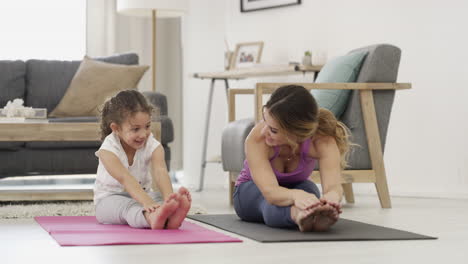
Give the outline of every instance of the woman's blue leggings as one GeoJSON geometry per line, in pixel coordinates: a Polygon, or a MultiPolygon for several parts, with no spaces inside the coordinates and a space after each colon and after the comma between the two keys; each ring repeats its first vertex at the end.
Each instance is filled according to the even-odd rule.
{"type": "MultiPolygon", "coordinates": [[[[292,219],[290,214],[291,206],[282,207],[273,205],[267,202],[258,188],[253,181],[243,182],[236,188],[233,195],[234,207],[237,214],[242,220],[250,222],[262,222],[269,226],[274,227],[292,228],[297,226],[295,222],[292,219]]],[[[319,199],[320,195],[320,192],[316,184],[309,180],[291,184],[281,184],[281,186],[290,189],[301,189],[307,192],[315,194],[319,199]]]]}

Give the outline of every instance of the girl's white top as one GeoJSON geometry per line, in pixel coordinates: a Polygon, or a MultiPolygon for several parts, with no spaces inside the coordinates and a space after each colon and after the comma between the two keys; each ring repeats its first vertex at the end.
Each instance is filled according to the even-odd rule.
{"type": "MultiPolygon", "coordinates": [[[[110,133],[104,140],[99,150],[95,154],[99,159],[99,151],[102,150],[106,150],[112,152],[118,157],[122,164],[139,183],[146,192],[150,192],[152,188],[152,179],[150,169],[152,153],[160,144],[154,137],[153,134],[149,136],[143,148],[137,150],[135,154],[133,164],[129,166],[128,158],[121,144],[120,139],[115,133],[110,133]]],[[[104,166],[100,159],[99,162],[96,179],[94,186],[94,202],[96,205],[98,201],[103,198],[113,194],[125,192],[124,186],[111,176],[104,166]]]]}

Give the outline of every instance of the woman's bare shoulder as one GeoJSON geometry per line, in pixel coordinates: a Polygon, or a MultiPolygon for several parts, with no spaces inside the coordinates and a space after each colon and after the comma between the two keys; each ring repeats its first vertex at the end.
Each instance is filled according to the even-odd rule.
{"type": "Polygon", "coordinates": [[[261,132],[264,126],[265,126],[263,122],[261,122],[256,124],[247,137],[245,144],[246,155],[248,156],[248,152],[249,153],[259,156],[263,156],[268,157],[269,151],[270,153],[270,148],[266,145],[264,136],[263,136],[261,132]]]}
{"type": "Polygon", "coordinates": [[[255,125],[247,137],[247,142],[254,143],[256,144],[264,142],[264,137],[261,132],[265,125],[264,122],[260,122],[256,124],[255,125]]]}
{"type": "Polygon", "coordinates": [[[315,158],[319,158],[324,156],[329,152],[330,148],[333,148],[337,146],[335,139],[331,136],[319,135],[317,135],[312,137],[311,142],[309,149],[309,154],[310,156],[315,158]]]}

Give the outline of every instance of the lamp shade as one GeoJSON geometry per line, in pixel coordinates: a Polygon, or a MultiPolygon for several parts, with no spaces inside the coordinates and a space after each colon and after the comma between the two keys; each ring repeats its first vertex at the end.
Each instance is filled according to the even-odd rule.
{"type": "Polygon", "coordinates": [[[150,17],[152,16],[152,10],[156,10],[157,14],[156,13],[157,17],[177,17],[182,16],[184,12],[188,11],[188,0],[117,0],[117,12],[122,14],[131,16],[150,17]]]}

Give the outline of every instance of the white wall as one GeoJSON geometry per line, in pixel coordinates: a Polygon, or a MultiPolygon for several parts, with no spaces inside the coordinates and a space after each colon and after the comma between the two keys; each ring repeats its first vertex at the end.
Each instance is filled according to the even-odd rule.
{"type": "MultiPolygon", "coordinates": [[[[171,151],[171,170],[179,170],[183,168],[183,96],[182,73],[183,66],[182,57],[181,20],[180,18],[164,18],[157,21],[157,77],[156,90],[166,95],[168,104],[168,113],[173,123],[174,131],[174,141],[169,144],[171,151]]],[[[148,51],[150,54],[150,44],[148,41],[148,51]]]]}
{"type": "MultiPolygon", "coordinates": [[[[118,53],[134,52],[138,54],[140,65],[152,65],[152,26],[150,18],[134,17],[116,13],[116,0],[87,0],[87,54],[92,57],[109,56],[118,53]]],[[[181,18],[158,18],[157,23],[157,44],[156,90],[167,96],[168,106],[168,112],[174,127],[174,141],[169,144],[171,151],[171,170],[177,170],[182,168],[182,130],[182,67],[181,18]]],[[[144,75],[138,85],[140,91],[150,91],[152,87],[152,72],[150,68],[144,75]]]]}
{"type": "MultiPolygon", "coordinates": [[[[200,174],[203,134],[209,87],[209,80],[200,80],[190,77],[196,72],[218,71],[223,68],[223,61],[225,25],[225,1],[197,0],[191,0],[188,14],[184,19],[183,27],[184,47],[184,82],[183,111],[184,120],[183,124],[184,130],[184,153],[183,157],[184,163],[184,178],[185,184],[191,187],[198,186],[198,178],[200,174]]],[[[226,110],[226,101],[222,85],[217,85],[213,107],[212,124],[210,132],[209,155],[220,154],[220,132],[225,121],[224,114],[226,110]]],[[[226,180],[219,165],[207,165],[207,184],[218,184],[226,180]]]]}
{"type": "Polygon", "coordinates": [[[80,0],[74,0],[65,2],[60,0],[36,1],[19,0],[15,1],[2,1],[0,9],[0,43],[1,47],[0,54],[0,60],[21,60],[38,59],[61,60],[73,60],[82,59],[86,48],[86,6],[84,2],[80,0]]]}
{"type": "MultiPolygon", "coordinates": [[[[194,23],[186,28],[187,42],[186,64],[188,73],[206,71],[220,71],[223,66],[224,36],[233,45],[237,42],[264,40],[265,44],[262,59],[264,63],[285,63],[289,61],[299,61],[305,49],[316,53],[326,53],[329,58],[346,53],[352,49],[376,43],[390,43],[402,48],[398,82],[412,82],[414,89],[397,92],[388,132],[385,158],[387,173],[391,194],[398,195],[452,197],[468,197],[468,124],[467,120],[468,108],[464,104],[468,97],[468,90],[465,86],[468,81],[468,51],[468,38],[463,29],[468,22],[465,12],[468,8],[468,1],[406,1],[402,0],[382,1],[363,0],[357,1],[334,0],[324,1],[305,0],[298,6],[247,13],[240,13],[238,1],[214,1],[200,0],[191,6],[189,20],[194,23]]],[[[185,136],[184,171],[191,184],[197,183],[201,156],[201,142],[209,81],[195,80],[187,77],[185,88],[185,136]]],[[[226,123],[226,104],[221,84],[215,94],[215,101],[209,142],[208,157],[219,153],[222,130],[226,123]]],[[[220,165],[207,165],[207,184],[226,186],[226,181],[220,165]]],[[[233,82],[233,87],[252,87],[256,81],[309,80],[298,77],[281,77],[233,82]]],[[[369,184],[360,184],[355,189],[357,193],[375,193],[373,186],[369,184]]],[[[236,106],[242,109],[252,109],[251,99],[244,99],[236,106]]],[[[250,114],[242,111],[241,116],[250,114]]]]}

